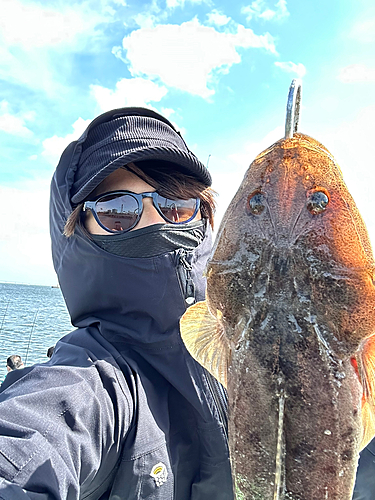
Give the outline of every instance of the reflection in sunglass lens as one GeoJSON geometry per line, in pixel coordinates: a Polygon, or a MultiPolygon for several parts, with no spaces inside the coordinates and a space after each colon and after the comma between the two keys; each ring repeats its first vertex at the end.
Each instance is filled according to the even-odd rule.
{"type": "Polygon", "coordinates": [[[96,213],[101,223],[107,228],[113,231],[122,231],[131,228],[137,220],[139,209],[137,200],[132,196],[128,194],[120,195],[113,194],[111,195],[106,195],[100,198],[96,203],[96,213]]]}
{"type": "Polygon", "coordinates": [[[191,218],[194,214],[196,206],[196,199],[180,200],[172,200],[164,197],[159,194],[157,198],[157,203],[160,210],[163,214],[165,218],[174,223],[182,222],[186,221],[191,218]]]}

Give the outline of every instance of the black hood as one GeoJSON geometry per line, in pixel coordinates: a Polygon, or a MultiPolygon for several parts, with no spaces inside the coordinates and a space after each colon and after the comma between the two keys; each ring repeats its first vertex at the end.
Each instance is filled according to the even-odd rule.
{"type": "MultiPolygon", "coordinates": [[[[50,226],[53,262],[74,327],[87,327],[96,323],[101,334],[111,341],[119,337],[132,343],[150,343],[164,341],[178,334],[178,320],[187,308],[181,288],[184,284],[179,273],[180,250],[153,257],[143,258],[129,258],[113,255],[98,247],[88,236],[82,228],[77,227],[74,235],[68,238],[63,235],[64,225],[73,208],[70,198],[76,170],[79,163],[83,145],[87,137],[87,130],[79,140],[70,144],[63,153],[52,180],[50,204],[50,226]]],[[[192,266],[191,274],[195,285],[195,300],[203,300],[206,282],[203,273],[211,248],[211,232],[208,226],[203,241],[194,251],[188,253],[187,257],[192,266]]]]}
{"type": "Polygon", "coordinates": [[[78,328],[77,335],[86,335],[96,329],[103,342],[112,346],[114,355],[121,366],[124,361],[135,371],[158,373],[185,397],[206,422],[212,420],[212,401],[207,394],[208,388],[202,391],[202,384],[206,385],[206,371],[196,363],[187,351],[180,336],[179,321],[190,301],[185,291],[191,292],[190,277],[194,284],[195,301],[204,300],[206,284],[204,272],[211,249],[212,234],[208,223],[203,241],[192,251],[178,249],[155,257],[131,258],[114,255],[96,245],[83,228],[77,226],[74,235],[69,238],[63,235],[64,225],[73,208],[70,198],[71,188],[75,180],[75,174],[86,132],[82,137],[68,146],[62,155],[53,177],[51,185],[50,210],[50,227],[53,263],[73,325],[78,328]],[[188,281],[181,261],[189,263],[188,281]]]}

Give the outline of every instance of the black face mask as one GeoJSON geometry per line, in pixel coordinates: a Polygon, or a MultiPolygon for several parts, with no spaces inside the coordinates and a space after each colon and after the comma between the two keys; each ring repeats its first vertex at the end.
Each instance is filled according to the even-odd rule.
{"type": "Polygon", "coordinates": [[[205,219],[180,225],[172,224],[156,224],[124,233],[120,234],[96,235],[91,234],[90,237],[94,242],[97,245],[108,252],[119,256],[132,258],[141,257],[139,258],[151,257],[159,255],[182,248],[186,250],[191,250],[197,247],[202,241],[205,234],[206,222],[205,219]]]}

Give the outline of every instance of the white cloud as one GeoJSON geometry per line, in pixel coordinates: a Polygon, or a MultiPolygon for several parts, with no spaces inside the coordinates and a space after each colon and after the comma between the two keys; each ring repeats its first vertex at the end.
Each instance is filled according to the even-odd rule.
{"type": "Polygon", "coordinates": [[[27,50],[37,47],[49,47],[62,44],[74,44],[76,36],[94,28],[103,18],[103,17],[88,8],[87,3],[77,4],[73,6],[65,5],[64,10],[59,10],[36,3],[25,3],[18,0],[2,0],[2,7],[0,21],[0,29],[1,37],[5,45],[10,46],[21,46],[27,50]]]}
{"type": "Polygon", "coordinates": [[[20,113],[12,114],[9,104],[6,100],[0,101],[0,130],[9,134],[18,136],[26,139],[33,136],[33,132],[26,126],[26,121],[32,121],[35,116],[33,112],[29,111],[25,113],[20,113]]]}
{"type": "Polygon", "coordinates": [[[214,9],[213,11],[208,14],[207,15],[208,20],[208,24],[219,26],[224,26],[228,24],[230,22],[231,18],[219,12],[218,10],[214,9]]]}
{"type": "Polygon", "coordinates": [[[69,54],[86,50],[95,51],[101,35],[99,29],[101,23],[108,22],[112,19],[110,10],[106,3],[111,0],[99,0],[100,9],[91,8],[89,2],[85,1],[71,5],[62,2],[59,8],[31,1],[25,2],[18,0],[2,0],[1,5],[0,28],[0,78],[6,81],[28,86],[35,89],[41,89],[50,95],[58,95],[63,92],[62,88],[61,75],[67,72],[66,66],[70,65],[69,54]]]}
{"type": "Polygon", "coordinates": [[[174,11],[175,9],[179,8],[183,9],[186,3],[190,2],[192,4],[200,4],[205,3],[209,5],[212,3],[211,0],[166,0],[165,4],[166,8],[161,8],[159,0],[151,0],[147,7],[147,10],[145,9],[136,14],[132,18],[140,28],[152,28],[166,21],[174,11]]]}
{"type": "MultiPolygon", "coordinates": [[[[166,6],[171,9],[174,8],[179,7],[183,8],[187,0],[166,0],[166,6]]],[[[209,1],[207,0],[189,0],[190,2],[194,4],[206,3],[209,1]]]]}
{"type": "Polygon", "coordinates": [[[42,156],[50,163],[55,166],[58,162],[61,155],[64,150],[72,141],[77,140],[87,127],[92,120],[84,120],[80,117],[72,125],[73,129],[72,133],[68,134],[64,137],[60,137],[55,135],[51,137],[46,139],[42,142],[43,146],[42,156]]]}
{"type": "Polygon", "coordinates": [[[113,46],[111,51],[114,56],[122,61],[126,64],[127,64],[127,60],[123,57],[122,51],[122,47],[118,46],[113,46]]]}
{"type": "Polygon", "coordinates": [[[302,78],[306,75],[306,70],[305,66],[301,63],[296,64],[292,62],[288,61],[290,62],[275,62],[274,64],[282,70],[288,73],[294,73],[298,78],[302,78]]]}
{"type": "Polygon", "coordinates": [[[141,10],[135,15],[132,18],[137,24],[140,28],[151,28],[163,22],[163,20],[167,19],[170,14],[170,9],[161,8],[158,0],[151,0],[146,9],[141,10]]]}
{"type": "Polygon", "coordinates": [[[338,76],[339,80],[344,83],[369,82],[375,82],[375,69],[362,64],[354,64],[342,68],[338,76]]]}
{"type": "Polygon", "coordinates": [[[160,113],[168,119],[175,113],[175,110],[174,110],[170,108],[162,108],[160,113]]]}
{"type": "Polygon", "coordinates": [[[349,37],[363,43],[371,43],[375,42],[375,18],[374,17],[358,21],[357,21],[349,32],[349,37]]]}
{"type": "Polygon", "coordinates": [[[98,85],[90,85],[90,91],[98,103],[101,110],[104,111],[121,107],[130,106],[148,107],[151,102],[159,102],[168,92],[166,88],[146,79],[141,78],[125,79],[126,78],[119,80],[116,84],[116,89],[112,90],[98,85]]]}
{"type": "Polygon", "coordinates": [[[48,218],[49,210],[49,188],[50,180],[37,179],[24,183],[22,187],[14,188],[0,186],[0,195],[3,219],[12,222],[7,224],[3,224],[0,236],[0,250],[1,254],[0,265],[0,279],[7,281],[16,281],[37,284],[51,285],[56,283],[56,276],[53,269],[51,256],[48,218]],[[31,208],[37,216],[31,217],[26,214],[31,208]]]}
{"type": "MultiPolygon", "coordinates": [[[[180,25],[159,25],[153,28],[135,30],[123,40],[123,47],[126,52],[126,59],[130,66],[130,70],[133,76],[147,76],[151,78],[159,78],[167,85],[206,98],[214,94],[214,90],[207,87],[212,80],[215,72],[228,72],[232,65],[241,61],[241,57],[237,50],[239,48],[262,48],[276,55],[274,40],[270,34],[258,35],[241,25],[237,25],[237,32],[218,32],[212,27],[202,26],[196,18],[180,25]]],[[[123,58],[117,50],[116,56],[123,58]]]]}
{"type": "Polygon", "coordinates": [[[268,21],[278,21],[282,20],[286,18],[290,15],[287,8],[287,4],[286,0],[279,0],[275,5],[275,9],[271,9],[266,6],[265,0],[255,0],[248,6],[242,8],[241,13],[245,14],[247,21],[249,21],[254,18],[257,19],[262,19],[268,21]]]}
{"type": "Polygon", "coordinates": [[[27,52],[20,50],[15,55],[12,51],[0,46],[0,79],[5,81],[28,86],[34,89],[43,89],[46,93],[50,94],[57,90],[60,86],[59,80],[53,78],[50,61],[48,56],[44,50],[37,50],[33,52],[27,52]]]}
{"type": "Polygon", "coordinates": [[[184,5],[185,1],[186,0],[166,0],[166,4],[167,8],[175,8],[179,6],[182,7],[184,5]]]}

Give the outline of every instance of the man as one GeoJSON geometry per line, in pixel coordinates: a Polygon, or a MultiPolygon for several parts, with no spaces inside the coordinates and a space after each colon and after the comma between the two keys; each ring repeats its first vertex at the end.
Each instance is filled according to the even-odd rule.
{"type": "MultiPolygon", "coordinates": [[[[18,355],[12,355],[7,358],[6,366],[7,370],[8,373],[14,370],[24,368],[24,365],[20,356],[18,355]]],[[[4,381],[2,383],[4,383],[5,379],[4,377],[4,381]]]]}
{"type": "Polygon", "coordinates": [[[73,324],[77,329],[57,343],[52,358],[48,363],[26,368],[21,376],[10,373],[0,393],[0,499],[31,499],[194,500],[232,500],[233,496],[226,435],[226,397],[223,389],[188,353],[180,337],[179,319],[189,305],[204,298],[205,286],[204,269],[210,252],[214,202],[210,188],[211,178],[206,168],[191,152],[169,121],[153,111],[140,108],[125,108],[106,113],[94,120],[79,140],[69,145],[63,154],[52,181],[50,215],[53,261],[73,324]]]}

